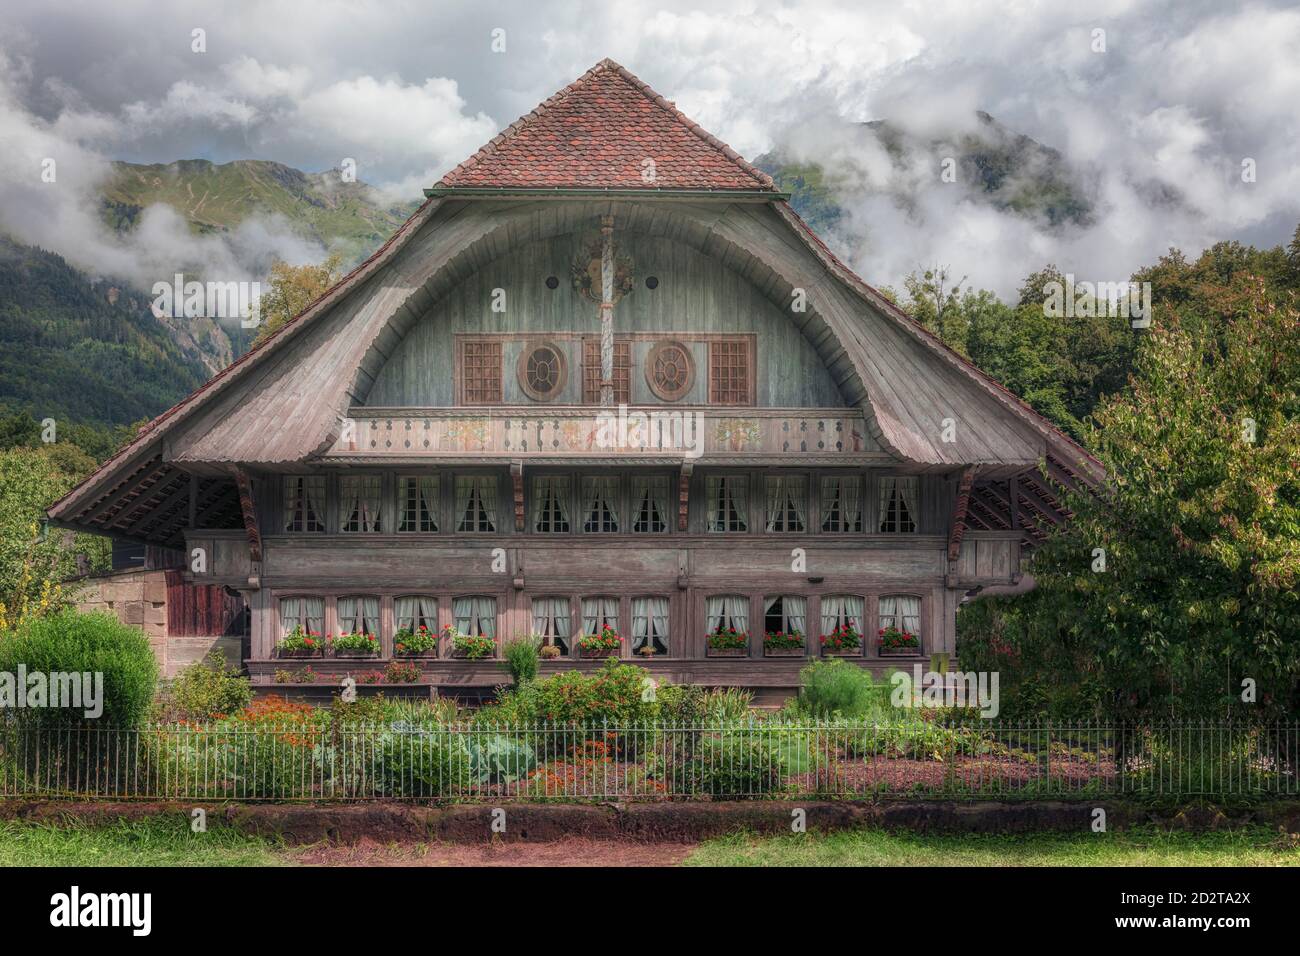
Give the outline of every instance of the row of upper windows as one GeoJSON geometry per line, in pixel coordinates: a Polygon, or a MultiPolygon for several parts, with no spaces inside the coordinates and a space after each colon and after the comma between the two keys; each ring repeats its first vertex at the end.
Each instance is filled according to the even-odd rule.
{"type": "MultiPolygon", "coordinates": [[[[744,335],[721,335],[695,345],[669,337],[652,344],[640,359],[647,388],[659,401],[680,402],[696,389],[697,377],[695,353],[697,347],[707,363],[705,392],[709,405],[754,405],[754,360],[752,338],[744,335]]],[[[461,405],[499,405],[505,400],[506,342],[501,336],[479,338],[467,337],[457,340],[457,391],[461,405]]],[[[523,344],[515,369],[519,390],[537,402],[554,402],[564,394],[569,377],[569,342],[556,340],[526,340],[523,344]]],[[[616,336],[612,351],[611,384],[615,404],[632,403],[633,350],[631,341],[616,336]]],[[[600,338],[584,337],[581,341],[582,403],[595,404],[600,402],[602,362],[600,338]]]]}
{"type": "MultiPolygon", "coordinates": [[[[704,478],[705,529],[710,532],[861,533],[867,529],[862,475],[821,476],[815,506],[809,494],[814,485],[808,475],[782,474],[762,477],[761,527],[756,528],[750,505],[753,481],[747,475],[717,475],[704,478]]],[[[671,531],[675,507],[668,475],[632,475],[625,484],[619,475],[592,476],[540,475],[530,477],[526,529],[538,534],[601,533],[659,534],[671,531]]],[[[346,533],[372,532],[431,533],[441,531],[443,506],[441,475],[398,476],[396,486],[395,528],[385,527],[383,478],[379,475],[346,475],[339,477],[336,507],[338,531],[346,533]]],[[[489,475],[456,475],[453,481],[451,511],[454,532],[487,533],[507,530],[499,513],[499,478],[489,475]]],[[[288,532],[324,532],[327,526],[327,481],[325,475],[285,477],[282,528],[288,532]]],[[[876,531],[883,533],[913,533],[919,528],[919,480],[914,477],[879,477],[877,483],[876,531]]]]}
{"type": "MultiPolygon", "coordinates": [[[[578,636],[599,634],[605,627],[620,631],[620,599],[613,597],[540,596],[531,598],[533,633],[568,656],[578,636]],[[574,620],[572,609],[576,603],[580,617],[574,620]]],[[[631,599],[631,652],[636,653],[647,647],[666,655],[671,645],[669,599],[661,596],[644,596],[631,599]]],[[[451,620],[458,634],[496,638],[498,606],[493,596],[470,595],[453,598],[451,620]]],[[[802,595],[778,595],[763,597],[763,633],[807,636],[807,598],[802,595]]],[[[380,601],[376,596],[356,595],[335,598],[336,623],[340,633],[381,636],[380,601]]],[[[745,594],[725,594],[706,597],[704,634],[726,631],[750,633],[750,598],[745,594]]],[[[439,631],[439,602],[431,595],[406,595],[393,599],[393,635],[424,629],[434,634],[439,631]]],[[[288,597],[280,599],[280,628],[285,636],[299,629],[315,637],[325,634],[325,597],[288,597]]],[[[861,594],[823,595],[820,599],[821,636],[848,627],[861,635],[867,603],[861,594]]],[[[891,628],[920,637],[920,599],[913,595],[885,595],[878,598],[877,627],[882,630],[891,628]]]]}

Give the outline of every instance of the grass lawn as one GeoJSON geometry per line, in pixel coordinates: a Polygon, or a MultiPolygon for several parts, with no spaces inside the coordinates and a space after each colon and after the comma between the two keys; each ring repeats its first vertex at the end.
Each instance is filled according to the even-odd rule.
{"type": "Polygon", "coordinates": [[[1230,832],[1168,833],[1149,828],[1110,833],[946,836],[893,833],[875,830],[768,837],[738,835],[709,841],[692,852],[684,865],[705,866],[1225,866],[1300,866],[1300,848],[1282,846],[1277,832],[1261,827],[1230,832]]]}
{"type": "Polygon", "coordinates": [[[275,845],[263,839],[246,836],[224,826],[209,826],[207,833],[192,833],[186,819],[156,819],[145,822],[122,822],[106,827],[70,826],[55,827],[13,822],[0,822],[0,866],[219,866],[280,865],[289,860],[275,845]]]}
{"type": "MultiPolygon", "coordinates": [[[[685,866],[1003,866],[1014,865],[1117,866],[1136,865],[1239,866],[1300,866],[1300,848],[1283,846],[1277,833],[1262,827],[1233,832],[1169,833],[1146,829],[1106,834],[1046,834],[1003,836],[931,836],[867,830],[840,833],[763,837],[740,835],[707,841],[688,853],[685,866]]],[[[192,833],[185,819],[159,819],[99,827],[77,826],[55,827],[15,822],[0,823],[0,866],[292,866],[304,863],[331,866],[394,863],[431,866],[486,865],[561,865],[583,860],[592,865],[632,862],[641,865],[659,865],[680,860],[682,851],[655,853],[653,844],[635,860],[627,859],[637,844],[609,843],[582,850],[575,859],[567,843],[544,844],[510,843],[498,848],[444,845],[353,848],[327,846],[291,848],[214,824],[203,834],[192,833]]]]}

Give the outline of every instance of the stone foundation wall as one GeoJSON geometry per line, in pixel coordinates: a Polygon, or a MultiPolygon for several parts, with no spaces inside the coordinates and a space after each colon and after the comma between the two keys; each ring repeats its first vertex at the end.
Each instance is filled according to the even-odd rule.
{"type": "Polygon", "coordinates": [[[213,650],[219,650],[230,664],[237,666],[241,663],[240,637],[236,636],[170,636],[168,630],[166,571],[162,570],[126,570],[88,577],[71,585],[76,589],[76,606],[83,612],[100,611],[112,614],[125,624],[142,629],[149,641],[163,676],[169,678],[189,664],[201,659],[213,650]]]}

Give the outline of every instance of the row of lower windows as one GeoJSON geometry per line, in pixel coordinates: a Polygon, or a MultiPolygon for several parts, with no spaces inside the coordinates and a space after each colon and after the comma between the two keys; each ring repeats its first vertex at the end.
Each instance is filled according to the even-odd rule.
{"type": "MultiPolygon", "coordinates": [[[[598,634],[606,627],[619,631],[620,598],[597,596],[573,600],[568,596],[540,596],[531,598],[532,632],[567,655],[576,636],[598,634]],[[572,620],[575,604],[580,618],[572,620]]],[[[671,646],[669,598],[659,596],[644,596],[631,599],[631,652],[648,647],[661,654],[668,654],[671,646]]],[[[496,638],[498,606],[495,596],[470,595],[453,598],[451,619],[458,634],[496,638]]],[[[763,598],[762,632],[807,635],[807,597],[800,595],[776,595],[763,598]]],[[[750,632],[750,597],[742,594],[722,594],[705,598],[705,634],[731,629],[745,634],[750,632]]],[[[339,633],[381,634],[379,597],[359,595],[335,598],[335,614],[339,633]]],[[[439,631],[439,601],[430,595],[405,595],[393,599],[393,632],[439,631]]],[[[325,597],[288,597],[280,599],[280,628],[285,636],[299,629],[313,635],[325,634],[325,597]]],[[[820,634],[824,635],[846,626],[861,634],[867,602],[862,595],[823,595],[820,600],[820,634]]],[[[882,595],[878,600],[877,628],[894,628],[917,636],[920,632],[920,599],[912,595],[882,595]]]]}
{"type": "MultiPolygon", "coordinates": [[[[629,478],[626,497],[621,476],[580,476],[576,482],[569,475],[536,475],[530,480],[527,528],[534,533],[666,533],[675,510],[668,475],[636,475],[629,478]]],[[[862,475],[821,477],[816,512],[811,511],[809,475],[783,474],[763,477],[763,530],[770,533],[860,533],[866,530],[862,475]]],[[[456,533],[504,531],[498,511],[499,495],[498,478],[490,475],[456,475],[453,481],[452,514],[456,533]]],[[[345,533],[384,532],[384,495],[381,475],[346,475],[338,478],[338,529],[345,533]]],[[[751,530],[750,476],[718,475],[705,477],[705,529],[711,532],[745,532],[751,530]]],[[[397,477],[396,531],[432,533],[440,531],[441,475],[397,477]]],[[[328,484],[324,475],[284,478],[284,530],[288,532],[325,532],[328,484]]],[[[919,481],[914,477],[881,477],[877,479],[877,531],[884,533],[909,533],[917,531],[919,481]]]]}

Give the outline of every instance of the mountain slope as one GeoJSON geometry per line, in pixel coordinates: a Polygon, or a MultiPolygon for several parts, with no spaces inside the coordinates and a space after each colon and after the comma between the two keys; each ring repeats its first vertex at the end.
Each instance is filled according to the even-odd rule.
{"type": "Polygon", "coordinates": [[[864,185],[861,170],[829,168],[821,162],[796,160],[780,148],[758,158],[754,164],[772,176],[778,187],[791,193],[791,204],[822,235],[832,233],[842,224],[843,206],[860,194],[888,191],[901,206],[911,206],[916,185],[910,175],[919,166],[937,178],[944,158],[951,157],[956,160],[957,182],[965,185],[971,195],[1001,210],[1032,218],[1042,218],[1052,227],[1069,224],[1086,227],[1092,223],[1093,208],[1080,177],[1056,150],[1006,128],[987,113],[978,112],[975,132],[924,140],[887,121],[879,120],[857,125],[853,133],[863,144],[883,146],[896,174],[889,184],[864,185]]]}
{"type": "Polygon", "coordinates": [[[56,254],[0,238],[0,405],[27,410],[39,419],[49,417],[64,425],[72,421],[123,425],[157,414],[206,380],[211,372],[195,349],[181,346],[172,332],[152,315],[147,299],[106,281],[93,282],[56,254]]]}
{"type": "Polygon", "coordinates": [[[282,216],[299,234],[344,252],[345,258],[360,258],[391,235],[419,203],[387,204],[373,188],[361,182],[343,182],[338,170],[310,174],[279,163],[259,160],[239,160],[217,165],[205,160],[184,160],[166,164],[141,165],[122,162],[113,163],[113,178],[103,187],[103,217],[117,229],[129,230],[148,205],[162,203],[172,207],[199,233],[231,230],[253,216],[282,216]]]}

